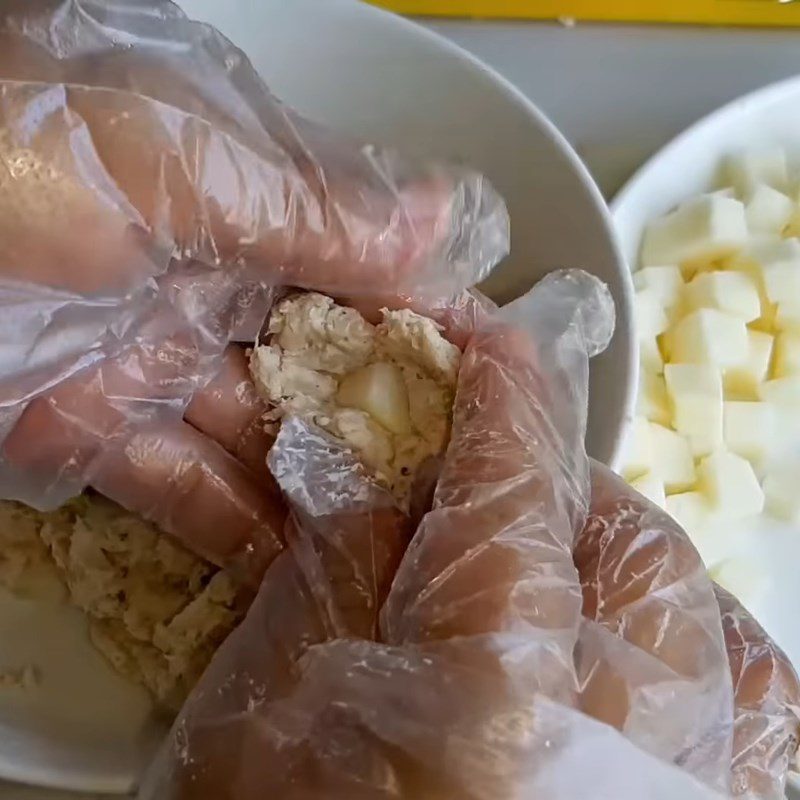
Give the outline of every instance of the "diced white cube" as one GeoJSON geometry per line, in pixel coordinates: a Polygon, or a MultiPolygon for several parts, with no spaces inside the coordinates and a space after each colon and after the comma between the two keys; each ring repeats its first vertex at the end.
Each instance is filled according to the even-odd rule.
{"type": "Polygon", "coordinates": [[[748,356],[744,363],[728,369],[724,372],[724,388],[726,396],[730,399],[753,400],[759,398],[759,385],[769,377],[774,340],[772,335],[760,331],[748,330],[748,356]]]}
{"type": "Polygon", "coordinates": [[[701,491],[705,494],[714,513],[731,520],[744,518],[761,513],[764,508],[764,494],[751,464],[739,455],[725,451],[717,451],[700,462],[698,469],[701,491]]]}
{"type": "Polygon", "coordinates": [[[800,298],[800,263],[779,263],[777,264],[768,264],[763,266],[764,283],[766,294],[770,301],[779,305],[785,303],[795,301],[800,298]]]}
{"type": "Polygon", "coordinates": [[[711,510],[706,499],[700,492],[694,491],[671,495],[666,498],[665,509],[678,523],[686,533],[693,537],[702,535],[708,528],[711,522],[711,510]]]}
{"type": "Polygon", "coordinates": [[[723,170],[723,181],[725,185],[732,185],[740,196],[747,197],[762,183],[781,191],[786,190],[788,183],[788,169],[787,156],[784,148],[776,147],[745,151],[731,156],[726,159],[723,170]]]}
{"type": "Polygon", "coordinates": [[[688,440],[676,432],[663,426],[650,422],[650,441],[653,471],[662,477],[668,494],[684,491],[692,487],[696,481],[696,472],[690,446],[688,440]]]}
{"type": "Polygon", "coordinates": [[[761,262],[762,258],[762,251],[770,251],[776,242],[780,243],[780,241],[771,236],[769,242],[765,243],[762,239],[752,242],[734,259],[727,263],[726,269],[744,273],[755,283],[758,292],[761,309],[760,317],[752,323],[751,327],[771,333],[774,326],[775,304],[770,301],[766,293],[761,262]]]}
{"type": "Polygon", "coordinates": [[[680,206],[674,211],[649,225],[645,232],[642,254],[643,266],[654,266],[666,264],[678,264],[686,272],[691,273],[700,266],[731,255],[741,249],[747,241],[748,233],[744,205],[736,200],[717,195],[699,197],[680,206]]]}
{"type": "Polygon", "coordinates": [[[763,570],[750,559],[740,557],[722,560],[709,570],[709,575],[714,582],[738,599],[741,604],[749,606],[758,595],[766,584],[766,576],[763,570]]]}
{"type": "Polygon", "coordinates": [[[648,473],[640,477],[630,483],[631,487],[660,508],[664,508],[666,503],[665,487],[663,482],[655,473],[648,473]]]}
{"type": "Polygon", "coordinates": [[[768,513],[777,518],[796,523],[800,522],[800,464],[794,463],[780,465],[770,470],[764,481],[764,490],[766,498],[766,509],[768,513]]]}
{"type": "Polygon", "coordinates": [[[776,429],[777,417],[774,405],[764,402],[742,402],[733,401],[724,403],[724,442],[727,449],[751,462],[756,470],[761,470],[772,453],[776,429]]]}
{"type": "Polygon", "coordinates": [[[716,309],[699,309],[686,316],[670,329],[667,335],[669,360],[678,363],[688,363],[711,364],[723,369],[739,366],[747,360],[749,353],[748,331],[744,320],[716,309]]]}
{"type": "Polygon", "coordinates": [[[760,395],[763,400],[780,405],[795,407],[800,407],[800,376],[789,376],[775,379],[764,382],[760,387],[760,395]]]}
{"type": "Polygon", "coordinates": [[[672,309],[679,304],[684,283],[680,269],[676,266],[651,266],[640,269],[632,275],[635,288],[640,291],[651,290],[659,297],[662,307],[668,311],[672,309]]]}
{"type": "Polygon", "coordinates": [[[773,428],[774,434],[771,444],[770,457],[765,465],[767,469],[771,469],[774,465],[783,463],[787,461],[792,461],[800,456],[800,414],[798,414],[798,407],[792,403],[783,404],[775,402],[766,403],[773,408],[775,420],[773,428]]]}
{"type": "Polygon", "coordinates": [[[769,234],[780,235],[789,224],[794,213],[794,203],[787,195],[765,184],[759,184],[753,191],[746,206],[746,216],[749,229],[756,234],[769,234]]]}
{"type": "Polygon", "coordinates": [[[760,265],[796,263],[800,255],[800,239],[794,237],[783,239],[765,235],[752,238],[734,260],[732,264],[753,264],[760,265]]]}
{"type": "Polygon", "coordinates": [[[691,310],[702,308],[713,308],[743,319],[746,323],[758,319],[761,314],[761,306],[757,284],[752,278],[744,272],[726,271],[699,273],[686,287],[686,295],[687,307],[691,310]]]}
{"type": "Polygon", "coordinates": [[[367,413],[377,422],[388,430],[398,435],[407,434],[411,429],[408,392],[402,372],[398,366],[384,362],[378,362],[357,369],[344,377],[338,386],[337,401],[342,406],[358,409],[367,413]]]}
{"type": "Polygon", "coordinates": [[[785,332],[777,335],[775,341],[775,352],[773,370],[774,377],[778,378],[796,375],[800,375],[800,334],[785,332]]]}
{"type": "Polygon", "coordinates": [[[735,268],[747,271],[757,277],[764,294],[764,298],[773,304],[789,302],[798,297],[800,290],[800,240],[795,238],[783,239],[762,239],[751,242],[731,265],[735,268]]]}
{"type": "Polygon", "coordinates": [[[653,452],[650,425],[649,421],[642,417],[635,417],[628,431],[625,443],[621,474],[629,482],[649,472],[653,464],[653,452]]]}
{"type": "Polygon", "coordinates": [[[775,308],[774,321],[774,326],[778,331],[787,332],[800,333],[800,297],[786,300],[777,304],[775,308]]]}
{"type": "Polygon", "coordinates": [[[669,322],[664,307],[658,294],[654,289],[647,289],[636,292],[634,299],[634,317],[637,333],[640,339],[648,339],[659,335],[668,328],[669,322]]]}
{"type": "Polygon", "coordinates": [[[640,355],[640,362],[642,371],[657,374],[663,374],[664,363],[662,354],[659,346],[657,337],[653,337],[643,338],[639,340],[640,355]]]}
{"type": "Polygon", "coordinates": [[[673,412],[673,427],[688,440],[694,457],[706,456],[723,444],[723,390],[721,374],[715,366],[701,364],[667,364],[664,369],[665,381],[673,412]]]}
{"type": "Polygon", "coordinates": [[[639,376],[639,387],[637,399],[637,414],[659,424],[666,426],[670,425],[672,415],[670,409],[664,376],[641,369],[639,376]]]}

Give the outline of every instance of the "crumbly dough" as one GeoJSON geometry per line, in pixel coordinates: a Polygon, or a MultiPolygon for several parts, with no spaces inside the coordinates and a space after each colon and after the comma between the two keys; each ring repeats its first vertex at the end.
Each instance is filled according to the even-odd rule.
{"type": "Polygon", "coordinates": [[[229,576],[193,554],[148,523],[97,494],[80,497],[56,512],[43,514],[16,503],[0,502],[0,583],[13,592],[31,586],[26,574],[47,568],[58,575],[72,602],[88,614],[92,642],[122,675],[144,685],[164,708],[178,709],[217,648],[242,617],[237,588],[229,576]]]}
{"type": "Polygon", "coordinates": [[[253,349],[250,363],[251,373],[258,392],[274,407],[274,418],[293,414],[305,417],[344,442],[403,505],[407,504],[417,471],[426,460],[441,453],[447,443],[461,353],[457,347],[446,340],[436,322],[408,310],[382,311],[383,321],[375,327],[353,309],[339,306],[329,297],[313,292],[291,296],[279,303],[270,315],[267,342],[253,349]],[[400,368],[408,394],[411,432],[394,435],[364,411],[338,405],[336,395],[341,380],[354,370],[377,362],[388,362],[400,368]]]}
{"type": "Polygon", "coordinates": [[[41,538],[42,516],[20,504],[11,502],[0,502],[0,585],[18,596],[60,602],[66,598],[65,588],[47,546],[41,538]]]}
{"type": "Polygon", "coordinates": [[[28,691],[32,690],[39,686],[40,682],[39,672],[35,666],[31,665],[26,665],[20,668],[4,668],[0,667],[0,689],[10,689],[28,691]]]}

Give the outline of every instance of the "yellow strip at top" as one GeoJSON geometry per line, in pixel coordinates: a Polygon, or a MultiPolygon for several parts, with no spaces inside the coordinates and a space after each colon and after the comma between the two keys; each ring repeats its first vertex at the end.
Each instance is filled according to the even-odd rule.
{"type": "Polygon", "coordinates": [[[783,1],[779,0],[373,0],[374,4],[400,13],[439,16],[546,19],[569,18],[590,21],[609,21],[747,25],[756,26],[800,26],[800,0],[783,1]]]}

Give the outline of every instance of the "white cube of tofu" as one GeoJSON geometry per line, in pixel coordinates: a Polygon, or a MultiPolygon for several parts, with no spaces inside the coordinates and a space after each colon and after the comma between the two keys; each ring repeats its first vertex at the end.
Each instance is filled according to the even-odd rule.
{"type": "Polygon", "coordinates": [[[678,363],[694,363],[714,365],[721,369],[739,366],[746,362],[749,354],[749,343],[747,327],[743,319],[715,309],[699,309],[686,316],[670,329],[667,335],[669,343],[669,360],[678,363]]]}
{"type": "Polygon", "coordinates": [[[800,257],[800,239],[794,237],[782,239],[771,236],[759,236],[751,239],[732,263],[736,265],[742,264],[747,265],[791,264],[796,263],[800,257]]]}
{"type": "Polygon", "coordinates": [[[784,406],[789,406],[793,408],[800,407],[800,376],[788,376],[767,381],[761,384],[759,391],[762,400],[784,406]]]}
{"type": "Polygon", "coordinates": [[[717,515],[731,520],[740,519],[761,513],[764,508],[764,493],[751,464],[740,456],[730,452],[718,451],[707,457],[700,462],[698,469],[700,488],[708,500],[713,512],[717,515]]]}
{"type": "Polygon", "coordinates": [[[733,401],[724,403],[724,443],[728,450],[748,460],[757,471],[761,470],[772,453],[777,419],[775,408],[772,404],[764,402],[742,402],[733,401]]]}
{"type": "Polygon", "coordinates": [[[689,310],[704,308],[713,308],[741,318],[748,323],[761,317],[761,306],[758,288],[752,277],[743,272],[727,271],[699,273],[686,287],[686,303],[689,310]]]}
{"type": "Polygon", "coordinates": [[[795,238],[785,239],[762,239],[751,242],[732,263],[733,268],[748,272],[757,278],[764,295],[761,301],[767,300],[774,304],[790,301],[797,297],[797,292],[800,287],[800,240],[795,238]]]}
{"type": "Polygon", "coordinates": [[[736,253],[744,246],[748,238],[748,232],[744,205],[736,200],[717,195],[707,196],[699,197],[680,206],[674,211],[649,225],[645,232],[642,254],[642,266],[654,266],[666,264],[678,264],[684,272],[691,273],[701,266],[736,253]]]}
{"type": "Polygon", "coordinates": [[[800,375],[800,334],[788,332],[778,333],[775,339],[775,350],[773,366],[773,375],[777,378],[800,375]]]}
{"type": "Polygon", "coordinates": [[[658,297],[662,306],[668,312],[679,304],[684,284],[683,277],[678,266],[651,266],[640,269],[633,274],[634,287],[639,291],[652,290],[658,297]]]}
{"type": "Polygon", "coordinates": [[[763,485],[766,498],[766,509],[769,514],[777,518],[794,523],[800,522],[800,464],[794,463],[780,465],[770,470],[765,479],[763,485]]]}
{"type": "Polygon", "coordinates": [[[627,433],[623,454],[621,474],[629,482],[647,473],[651,470],[653,462],[653,454],[651,434],[649,421],[642,417],[635,417],[627,433]]]}
{"type": "Polygon", "coordinates": [[[662,353],[658,343],[657,337],[644,338],[639,340],[641,370],[655,374],[663,374],[664,362],[662,353]]]}
{"type": "Polygon", "coordinates": [[[786,300],[775,305],[774,320],[774,325],[775,329],[781,332],[785,332],[800,333],[800,297],[786,300]]]}
{"type": "Polygon", "coordinates": [[[658,294],[654,289],[646,289],[636,292],[634,299],[634,318],[637,334],[640,340],[657,336],[668,328],[669,322],[664,307],[658,294]]]}
{"type": "Polygon", "coordinates": [[[706,499],[700,492],[694,491],[671,495],[666,498],[665,509],[691,537],[702,536],[708,528],[711,522],[711,510],[706,499]]]}
{"type": "Polygon", "coordinates": [[[378,362],[360,368],[346,375],[339,384],[337,400],[341,406],[359,409],[367,413],[377,422],[391,432],[400,435],[411,432],[411,423],[408,393],[401,369],[393,364],[382,362],[378,362]]]}
{"type": "Polygon", "coordinates": [[[651,421],[669,427],[672,418],[664,376],[641,369],[639,376],[639,387],[637,399],[637,414],[651,421]]]}
{"type": "Polygon", "coordinates": [[[765,184],[759,184],[753,191],[746,205],[746,216],[749,229],[754,234],[769,234],[780,235],[789,224],[794,214],[794,203],[787,195],[765,184]]]}
{"type": "Polygon", "coordinates": [[[748,330],[748,356],[744,363],[726,370],[724,374],[724,388],[727,399],[744,400],[756,400],[759,396],[759,385],[768,378],[770,371],[774,341],[774,336],[760,331],[748,330]]]}
{"type": "Polygon", "coordinates": [[[684,491],[692,487],[696,481],[696,472],[690,446],[687,439],[671,429],[654,423],[650,423],[650,442],[653,471],[662,477],[667,493],[676,493],[684,491]]]}
{"type": "Polygon", "coordinates": [[[763,265],[762,270],[766,295],[771,302],[779,305],[783,303],[795,301],[800,297],[800,262],[793,263],[777,263],[763,265]]]}
{"type": "Polygon", "coordinates": [[[655,473],[648,473],[629,483],[633,489],[659,507],[664,509],[666,502],[665,486],[663,482],[655,473]]]}
{"type": "Polygon", "coordinates": [[[664,373],[667,390],[673,413],[672,426],[688,440],[694,457],[706,456],[723,444],[723,390],[721,374],[717,368],[711,365],[691,364],[666,364],[664,373]]]}
{"type": "Polygon", "coordinates": [[[761,239],[753,242],[726,265],[727,269],[746,274],[754,283],[758,291],[761,310],[759,318],[751,323],[751,327],[768,332],[772,332],[774,325],[774,320],[776,308],[767,296],[763,278],[762,263],[762,251],[772,250],[776,241],[781,245],[781,240],[771,238],[767,245],[761,239]]]}
{"type": "Polygon", "coordinates": [[[750,605],[759,594],[766,584],[766,576],[763,570],[753,563],[751,559],[740,558],[726,559],[714,565],[709,571],[709,577],[721,587],[738,599],[740,603],[746,606],[750,605]]]}
{"type": "Polygon", "coordinates": [[[745,151],[728,157],[725,161],[723,168],[723,185],[732,185],[740,197],[749,197],[760,184],[765,184],[780,191],[786,190],[788,183],[788,170],[787,155],[783,147],[775,147],[745,151]]]}

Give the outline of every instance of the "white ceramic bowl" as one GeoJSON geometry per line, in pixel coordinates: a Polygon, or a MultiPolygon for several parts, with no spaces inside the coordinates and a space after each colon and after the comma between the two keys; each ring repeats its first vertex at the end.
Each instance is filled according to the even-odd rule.
{"type": "MultiPolygon", "coordinates": [[[[248,53],[263,76],[280,96],[312,118],[367,139],[392,144],[412,153],[463,160],[486,173],[509,203],[512,218],[513,254],[486,287],[497,300],[508,300],[527,289],[546,272],[559,267],[583,267],[609,283],[619,308],[617,332],[612,348],[594,364],[588,441],[590,452],[601,460],[614,461],[618,454],[622,427],[632,399],[635,363],[630,326],[630,279],[616,247],[606,206],[582,163],[549,121],[510,84],[457,47],[418,26],[352,0],[184,0],[187,14],[213,23],[248,53]]],[[[48,702],[37,702],[26,718],[19,709],[0,706],[0,776],[86,790],[115,791],[130,785],[144,756],[143,747],[154,740],[141,699],[121,686],[115,696],[114,676],[98,677],[98,660],[78,628],[52,623],[61,633],[60,650],[70,652],[72,668],[47,684],[48,702]],[[52,725],[51,715],[76,713],[75,698],[85,721],[67,738],[52,725]],[[85,663],[85,675],[73,667],[85,663]]],[[[9,632],[0,643],[0,656],[16,648],[10,642],[37,627],[7,604],[5,615],[0,611],[0,632],[9,632]]],[[[31,662],[46,658],[51,646],[44,635],[26,639],[31,662]]]]}
{"type": "Polygon", "coordinates": [[[738,99],[714,112],[683,132],[642,166],[616,196],[611,206],[615,227],[624,258],[631,265],[637,265],[644,227],[648,221],[667,212],[680,202],[712,187],[723,157],[745,149],[784,145],[800,164],[800,78],[794,78],[769,86],[738,99]]]}
{"type": "Polygon", "coordinates": [[[617,304],[618,324],[612,347],[594,364],[587,445],[592,456],[613,463],[619,455],[622,425],[632,402],[635,378],[635,355],[631,336],[629,279],[616,246],[604,200],[580,159],[548,119],[513,85],[459,47],[413,23],[353,0],[181,0],[182,7],[193,17],[211,22],[246,52],[274,91],[307,116],[363,138],[395,145],[407,152],[461,160],[487,174],[510,206],[512,225],[512,254],[485,286],[495,300],[506,301],[518,296],[549,271],[562,267],[582,267],[609,283],[617,304]]]}
{"type": "MultiPolygon", "coordinates": [[[[623,254],[630,264],[637,265],[645,225],[648,221],[669,211],[678,203],[712,187],[723,157],[745,149],[784,145],[796,167],[800,164],[800,78],[794,78],[765,88],[743,97],[713,113],[684,132],[649,160],[619,193],[612,204],[612,213],[623,254]]],[[[797,580],[796,566],[800,558],[800,529],[772,520],[764,519],[729,531],[731,555],[747,558],[755,570],[766,575],[765,585],[749,608],[789,655],[796,667],[800,667],[800,628],[795,610],[800,606],[800,584],[797,580]]]]}

